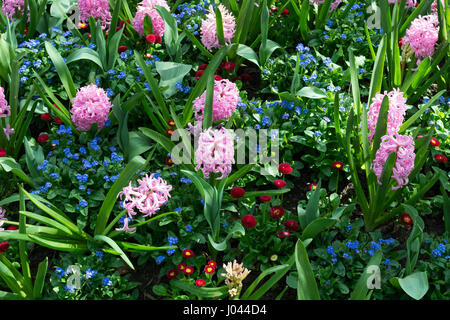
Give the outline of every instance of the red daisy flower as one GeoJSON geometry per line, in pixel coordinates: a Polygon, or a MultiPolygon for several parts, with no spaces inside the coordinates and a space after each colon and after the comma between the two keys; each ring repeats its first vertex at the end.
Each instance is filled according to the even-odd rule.
{"type": "Polygon", "coordinates": [[[242,217],[241,222],[244,227],[248,228],[252,228],[256,226],[257,222],[256,218],[252,215],[246,215],[242,217]]]}
{"type": "Polygon", "coordinates": [[[43,134],[39,135],[37,139],[38,141],[38,142],[42,143],[46,143],[49,139],[49,136],[46,134],[43,134]]]}
{"type": "Polygon", "coordinates": [[[443,163],[447,161],[447,157],[445,155],[441,154],[436,154],[435,156],[435,160],[439,162],[443,162],[443,163]]]}
{"type": "Polygon", "coordinates": [[[90,39],[91,39],[92,36],[90,32],[87,36],[89,40],[90,39]]]}
{"type": "Polygon", "coordinates": [[[299,225],[297,221],[292,220],[288,220],[284,222],[284,226],[289,230],[292,231],[297,231],[299,229],[299,225]]]}
{"type": "Polygon", "coordinates": [[[204,268],[204,272],[208,274],[213,274],[215,271],[215,267],[214,267],[210,265],[206,265],[204,268]]]}
{"type": "Polygon", "coordinates": [[[118,49],[118,53],[122,53],[126,51],[128,48],[125,46],[119,46],[118,49]]]}
{"type": "Polygon", "coordinates": [[[167,278],[171,279],[176,278],[178,274],[178,270],[176,269],[171,269],[169,270],[168,270],[167,274],[167,278]]]}
{"type": "Polygon", "coordinates": [[[166,129],[166,134],[169,136],[173,136],[171,135],[175,132],[174,131],[173,129],[166,129]]]}
{"type": "Polygon", "coordinates": [[[52,119],[49,113],[45,113],[41,115],[41,120],[46,121],[50,121],[52,119]]]}
{"type": "Polygon", "coordinates": [[[172,127],[175,127],[176,126],[175,121],[171,119],[172,120],[167,121],[167,124],[172,127]]]}
{"type": "Polygon", "coordinates": [[[195,76],[196,80],[199,80],[204,73],[204,70],[200,70],[196,72],[195,76]]]}
{"type": "Polygon", "coordinates": [[[275,206],[270,209],[270,216],[274,218],[281,218],[283,216],[285,211],[283,207],[279,206],[275,206]]]}
{"type": "Polygon", "coordinates": [[[61,124],[64,122],[59,118],[61,117],[56,117],[54,120],[56,123],[61,124]]]}
{"type": "Polygon", "coordinates": [[[13,226],[10,226],[6,229],[8,230],[15,231],[13,230],[18,230],[19,228],[17,226],[11,225],[13,226]]]}
{"type": "Polygon", "coordinates": [[[332,166],[334,168],[338,170],[341,170],[343,168],[344,164],[342,162],[338,161],[337,161],[333,163],[332,166]]]}
{"type": "Polygon", "coordinates": [[[274,181],[274,185],[278,188],[280,189],[285,187],[286,186],[286,182],[284,180],[278,179],[274,181]]]}
{"type": "Polygon", "coordinates": [[[10,246],[8,242],[1,242],[0,245],[0,254],[4,253],[9,247],[10,246]]]}
{"type": "Polygon", "coordinates": [[[166,165],[168,166],[172,166],[174,163],[171,157],[169,156],[167,156],[165,162],[166,165]]]}
{"type": "Polygon", "coordinates": [[[269,202],[271,200],[271,196],[269,195],[263,195],[265,196],[260,196],[259,199],[263,202],[269,202]]]}
{"type": "Polygon", "coordinates": [[[214,80],[219,81],[223,79],[222,77],[218,75],[214,75],[214,80]]]}
{"type": "Polygon", "coordinates": [[[199,287],[205,286],[206,282],[206,281],[202,279],[199,279],[195,281],[195,285],[199,287]]]}
{"type": "Polygon", "coordinates": [[[278,168],[278,171],[283,174],[290,174],[293,170],[290,164],[286,163],[281,163],[278,168]]]}
{"type": "Polygon", "coordinates": [[[5,157],[7,154],[5,149],[1,148],[0,149],[0,157],[5,157]]]}
{"type": "Polygon", "coordinates": [[[184,273],[187,275],[189,275],[193,273],[194,271],[194,267],[190,266],[186,266],[184,270],[184,273]]]}
{"type": "Polygon", "coordinates": [[[187,264],[186,264],[182,262],[183,263],[179,263],[177,266],[177,269],[182,272],[184,272],[185,267],[186,269],[187,264]]]}
{"type": "Polygon", "coordinates": [[[402,47],[403,42],[403,38],[400,38],[398,42],[398,46],[401,47],[402,47]]]}
{"type": "Polygon", "coordinates": [[[146,41],[151,44],[151,43],[155,43],[156,39],[155,35],[151,34],[150,34],[146,36],[146,41]]]}
{"type": "Polygon", "coordinates": [[[430,141],[430,143],[432,146],[439,147],[441,145],[440,141],[435,138],[432,138],[430,141]]]}
{"type": "Polygon", "coordinates": [[[413,225],[413,221],[411,217],[408,213],[403,213],[401,216],[401,222],[406,226],[408,226],[413,225]]]}
{"type": "Polygon", "coordinates": [[[317,184],[316,183],[312,183],[310,184],[309,185],[309,190],[311,191],[312,190],[316,190],[317,186],[317,184]]]}
{"type": "Polygon", "coordinates": [[[243,197],[245,193],[245,190],[243,188],[239,187],[233,187],[230,192],[231,196],[236,199],[243,197]]]}
{"type": "Polygon", "coordinates": [[[282,15],[288,15],[291,13],[286,9],[284,9],[282,13],[282,15]]]}
{"type": "Polygon", "coordinates": [[[277,236],[280,238],[282,238],[290,236],[290,233],[287,231],[282,231],[278,232],[277,236]]]}
{"type": "Polygon", "coordinates": [[[212,260],[208,262],[208,266],[209,265],[213,267],[216,268],[217,264],[215,261],[212,260]]]}
{"type": "Polygon", "coordinates": [[[202,64],[200,65],[199,65],[198,69],[201,70],[205,70],[208,66],[208,64],[202,64]]]}
{"type": "Polygon", "coordinates": [[[186,258],[190,258],[194,256],[194,252],[190,249],[184,249],[182,252],[182,256],[186,258]]]}
{"type": "Polygon", "coordinates": [[[155,38],[155,42],[157,43],[161,43],[162,41],[162,40],[161,36],[156,35],[155,38]]]}
{"type": "Polygon", "coordinates": [[[226,62],[224,66],[225,69],[229,71],[230,71],[234,70],[235,66],[236,65],[232,62],[226,62]]]}

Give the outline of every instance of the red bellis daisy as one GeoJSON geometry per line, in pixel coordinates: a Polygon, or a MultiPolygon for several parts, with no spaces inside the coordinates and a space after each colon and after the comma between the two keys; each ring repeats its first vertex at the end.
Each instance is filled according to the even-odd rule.
{"type": "Polygon", "coordinates": [[[284,215],[285,211],[283,207],[279,206],[275,206],[270,209],[270,216],[274,218],[280,218],[284,215]]]}
{"type": "Polygon", "coordinates": [[[4,253],[9,247],[10,246],[8,242],[1,242],[0,245],[0,254],[4,253]]]}
{"type": "Polygon", "coordinates": [[[176,269],[171,269],[169,270],[168,270],[167,274],[167,278],[171,279],[176,278],[178,274],[178,270],[176,269]]]}
{"type": "Polygon", "coordinates": [[[42,143],[46,143],[49,139],[49,136],[46,134],[43,134],[39,135],[37,139],[38,141],[38,142],[42,143]]]}
{"type": "Polygon", "coordinates": [[[213,274],[215,272],[215,268],[209,265],[206,265],[204,269],[204,272],[208,274],[213,274]]]}
{"type": "Polygon", "coordinates": [[[196,72],[195,76],[196,80],[199,80],[204,73],[204,70],[200,70],[196,72]]]}
{"type": "Polygon", "coordinates": [[[290,233],[287,231],[282,231],[278,232],[277,236],[280,238],[282,238],[290,236],[290,233]]]}
{"type": "Polygon", "coordinates": [[[443,163],[447,161],[447,157],[445,155],[441,154],[436,154],[435,156],[435,160],[438,162],[443,162],[443,163]]]}
{"type": "Polygon", "coordinates": [[[286,221],[285,221],[283,225],[289,230],[292,231],[296,231],[299,229],[299,225],[298,222],[297,222],[293,220],[288,220],[286,221]]]}
{"type": "Polygon", "coordinates": [[[230,194],[233,198],[237,199],[243,197],[245,193],[245,190],[243,188],[239,187],[233,187],[230,192],[230,194]]]}
{"type": "Polygon", "coordinates": [[[404,224],[402,225],[409,226],[413,225],[413,221],[411,217],[408,213],[403,213],[400,218],[402,223],[404,224]]]}
{"type": "Polygon", "coordinates": [[[278,188],[280,189],[285,187],[287,185],[285,181],[280,179],[278,179],[274,181],[274,185],[278,188]]]}
{"type": "Polygon", "coordinates": [[[52,119],[49,113],[45,113],[43,114],[42,114],[40,118],[42,119],[40,120],[46,121],[50,121],[52,119]]]}
{"type": "Polygon", "coordinates": [[[206,281],[202,279],[199,279],[195,281],[195,285],[199,287],[201,287],[205,286],[206,282],[206,281]]]}
{"type": "Polygon", "coordinates": [[[0,157],[5,157],[7,154],[5,149],[1,148],[0,149],[0,157]]]}
{"type": "Polygon", "coordinates": [[[156,36],[152,34],[150,34],[146,36],[146,41],[151,44],[156,42],[156,36]]]}
{"type": "Polygon", "coordinates": [[[194,267],[190,266],[186,266],[184,270],[184,274],[189,275],[193,273],[194,271],[194,267]]]}
{"type": "Polygon", "coordinates": [[[311,191],[312,190],[316,190],[317,186],[317,184],[316,183],[312,183],[310,184],[309,185],[309,190],[311,191]]]}
{"type": "Polygon", "coordinates": [[[217,264],[215,261],[212,260],[208,262],[208,265],[214,267],[212,268],[216,268],[217,264]]]}
{"type": "Polygon", "coordinates": [[[263,195],[265,196],[260,196],[259,199],[263,202],[269,202],[271,200],[271,196],[269,195],[263,195]]]}
{"type": "Polygon", "coordinates": [[[281,163],[278,168],[278,171],[283,174],[290,174],[293,170],[290,164],[286,163],[281,163]]]}
{"type": "Polygon", "coordinates": [[[338,170],[341,170],[343,168],[344,164],[342,162],[338,161],[337,161],[333,163],[332,166],[334,168],[338,170]]]}
{"type": "Polygon", "coordinates": [[[182,272],[184,272],[185,267],[186,269],[187,264],[182,262],[183,263],[179,263],[177,266],[177,269],[182,272]]]}
{"type": "Polygon", "coordinates": [[[126,51],[127,49],[127,47],[125,46],[119,46],[118,49],[118,53],[122,53],[126,51]]]}
{"type": "Polygon", "coordinates": [[[190,249],[186,249],[182,251],[182,256],[186,258],[190,258],[194,256],[194,252],[190,249]]]}
{"type": "Polygon", "coordinates": [[[256,218],[252,215],[246,215],[242,217],[241,222],[244,227],[248,228],[252,228],[256,226],[257,222],[256,218]]]}
{"type": "Polygon", "coordinates": [[[430,141],[430,143],[432,146],[439,147],[441,145],[440,141],[435,138],[432,138],[430,141]]]}

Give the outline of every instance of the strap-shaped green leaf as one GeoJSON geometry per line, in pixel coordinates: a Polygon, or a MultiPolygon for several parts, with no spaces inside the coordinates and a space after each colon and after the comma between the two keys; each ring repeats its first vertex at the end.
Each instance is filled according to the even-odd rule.
{"type": "Polygon", "coordinates": [[[123,251],[117,244],[115,241],[108,237],[104,235],[99,234],[94,237],[94,240],[101,241],[102,241],[108,244],[113,249],[117,252],[118,252],[121,257],[128,266],[133,270],[135,270],[134,266],[133,265],[129,259],[123,251]]]}

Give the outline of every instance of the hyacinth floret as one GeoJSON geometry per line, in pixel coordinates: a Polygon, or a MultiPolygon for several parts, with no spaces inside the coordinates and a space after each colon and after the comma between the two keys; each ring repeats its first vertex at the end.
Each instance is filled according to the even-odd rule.
{"type": "MultiPolygon", "coordinates": [[[[8,220],[9,219],[5,218],[6,210],[2,209],[2,207],[0,207],[0,227],[4,224],[4,222],[8,220]]],[[[1,228],[0,229],[0,231],[4,231],[4,228],[1,228]]]]}
{"type": "Polygon", "coordinates": [[[10,20],[14,20],[14,16],[17,14],[22,14],[24,10],[24,0],[3,0],[2,3],[2,13],[7,16],[10,20]]]}
{"type": "Polygon", "coordinates": [[[397,132],[403,122],[405,114],[407,109],[406,102],[407,100],[399,89],[395,89],[388,93],[385,90],[384,94],[377,93],[373,100],[372,104],[370,105],[369,110],[367,114],[367,118],[369,133],[368,135],[371,142],[375,133],[375,132],[381,105],[384,98],[387,94],[389,101],[388,119],[387,128],[387,135],[391,135],[397,132]]]}
{"type": "Polygon", "coordinates": [[[0,87],[0,118],[10,116],[10,107],[8,103],[5,98],[4,92],[4,88],[2,87],[0,87]]]}
{"type": "MultiPolygon", "coordinates": [[[[204,46],[210,51],[214,48],[221,48],[218,37],[217,32],[216,15],[214,10],[212,6],[209,7],[209,12],[206,16],[206,20],[202,20],[201,31],[201,41],[204,46]]],[[[235,19],[231,13],[221,4],[217,6],[221,14],[223,27],[225,45],[231,44],[231,40],[234,38],[236,24],[235,19]]]]}
{"type": "Polygon", "coordinates": [[[165,0],[145,0],[140,2],[137,9],[136,15],[133,20],[133,28],[142,36],[146,36],[145,32],[145,28],[144,21],[147,15],[151,18],[153,30],[153,34],[156,36],[162,37],[165,29],[165,24],[163,18],[159,14],[155,8],[155,4],[156,5],[163,7],[170,13],[170,8],[165,0]]]}
{"type": "Polygon", "coordinates": [[[425,16],[420,16],[412,21],[410,27],[406,30],[406,34],[403,38],[403,43],[409,44],[414,52],[419,64],[420,64],[420,59],[431,57],[434,53],[436,41],[437,43],[439,36],[438,16],[432,14],[425,16]]]}
{"type": "MultiPolygon", "coordinates": [[[[230,117],[235,110],[239,102],[240,102],[239,91],[236,85],[232,82],[226,79],[218,80],[220,81],[215,80],[213,102],[213,122],[224,120],[230,117]]],[[[193,103],[194,103],[195,118],[201,122],[203,119],[203,114],[205,106],[206,93],[206,89],[203,94],[195,99],[193,103]]]]}
{"type": "Polygon", "coordinates": [[[87,24],[89,23],[89,19],[91,16],[95,19],[99,19],[101,23],[103,29],[108,28],[111,22],[112,16],[110,10],[109,2],[106,0],[78,0],[78,6],[80,13],[80,21],[87,24]]]}
{"type": "Polygon", "coordinates": [[[243,280],[247,277],[250,272],[247,268],[243,267],[243,263],[239,264],[235,259],[233,262],[228,262],[228,264],[223,264],[223,268],[225,269],[226,273],[222,273],[221,276],[225,278],[225,283],[228,287],[230,296],[232,298],[238,295],[242,288],[242,284],[243,280]]]}
{"type": "Polygon", "coordinates": [[[210,128],[199,134],[198,147],[195,152],[196,170],[202,169],[205,178],[209,178],[210,173],[219,173],[222,175],[216,180],[222,179],[230,173],[232,165],[235,163],[234,158],[234,146],[233,137],[229,131],[225,128],[217,129],[210,128]]]}
{"type": "Polygon", "coordinates": [[[72,122],[76,125],[78,130],[85,131],[90,131],[92,123],[97,123],[99,128],[103,128],[108,119],[108,115],[112,107],[111,103],[105,91],[94,84],[90,84],[90,85],[80,88],[73,100],[73,105],[71,110],[72,116],[72,122]]]}
{"type": "Polygon", "coordinates": [[[393,191],[409,183],[408,176],[414,168],[415,155],[414,150],[414,141],[412,137],[405,135],[394,134],[392,135],[386,135],[381,138],[380,146],[376,153],[376,156],[371,166],[378,179],[378,183],[382,185],[381,179],[383,168],[389,156],[393,152],[397,152],[396,161],[392,172],[392,176],[397,182],[397,186],[392,186],[393,191]]]}
{"type": "MultiPolygon", "coordinates": [[[[144,217],[151,216],[159,210],[161,206],[167,203],[170,197],[170,191],[172,190],[172,186],[167,184],[167,182],[160,177],[156,178],[154,174],[149,175],[151,176],[146,175],[138,180],[138,187],[133,187],[131,180],[128,186],[123,188],[123,189],[118,195],[123,201],[123,207],[127,210],[128,214],[131,218],[137,214],[136,209],[143,214],[144,217]]],[[[128,227],[128,221],[124,218],[124,227],[128,227]]]]}

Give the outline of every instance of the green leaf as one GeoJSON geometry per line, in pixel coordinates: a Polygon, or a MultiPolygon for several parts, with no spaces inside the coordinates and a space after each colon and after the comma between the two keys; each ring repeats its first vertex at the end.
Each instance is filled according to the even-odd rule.
{"type": "Polygon", "coordinates": [[[417,272],[406,277],[398,279],[398,282],[401,288],[411,297],[416,300],[419,300],[423,298],[429,289],[429,285],[427,276],[427,272],[417,272]]]}
{"type": "Polygon", "coordinates": [[[45,47],[49,56],[53,63],[70,100],[76,95],[76,89],[70,72],[66,64],[57,49],[53,45],[48,42],[45,42],[45,47]]]}
{"type": "Polygon", "coordinates": [[[327,96],[323,91],[316,87],[304,87],[295,93],[299,97],[305,97],[313,99],[318,99],[327,98],[327,96]]]}
{"type": "Polygon", "coordinates": [[[325,230],[333,226],[337,221],[336,219],[325,218],[321,217],[323,218],[318,218],[314,220],[306,226],[302,233],[301,239],[306,240],[304,239],[313,238],[320,233],[325,230]]]}
{"type": "Polygon", "coordinates": [[[179,280],[171,280],[170,285],[180,289],[188,292],[196,296],[204,298],[211,298],[216,297],[216,299],[223,297],[228,294],[228,288],[227,286],[223,286],[216,288],[214,288],[198,287],[185,281],[179,280]]]}
{"type": "Polygon", "coordinates": [[[92,62],[97,65],[103,70],[103,66],[101,61],[97,52],[89,48],[81,48],[76,50],[67,58],[66,63],[68,65],[71,63],[82,60],[87,60],[92,62]]]}
{"type": "Polygon", "coordinates": [[[308,202],[305,211],[306,223],[308,226],[311,222],[319,217],[319,209],[320,195],[321,181],[320,179],[317,185],[316,189],[313,191],[311,196],[308,202]]]}
{"type": "Polygon", "coordinates": [[[27,176],[25,172],[21,169],[21,167],[13,158],[7,157],[1,157],[0,160],[0,167],[2,167],[5,172],[11,172],[23,181],[29,185],[34,187],[35,185],[30,177],[27,176]]]}
{"type": "Polygon", "coordinates": [[[46,257],[44,261],[41,262],[38,266],[38,270],[37,272],[33,290],[33,298],[36,299],[40,299],[42,296],[42,291],[43,289],[46,276],[48,267],[48,257],[46,257]]]}
{"type": "Polygon", "coordinates": [[[282,265],[274,266],[266,269],[258,275],[258,276],[247,289],[241,296],[240,299],[243,300],[247,300],[251,295],[258,285],[264,278],[273,273],[275,273],[279,271],[286,271],[286,269],[289,269],[290,265],[288,264],[284,264],[282,265]]]}
{"type": "Polygon", "coordinates": [[[112,247],[115,251],[119,253],[121,257],[132,270],[136,270],[135,269],[133,265],[129,259],[123,251],[117,244],[115,241],[105,235],[97,234],[94,238],[94,240],[100,241],[104,241],[105,242],[112,247]]]}
{"type": "Polygon", "coordinates": [[[160,80],[159,87],[170,87],[163,93],[166,98],[169,98],[174,95],[177,91],[176,86],[176,82],[182,82],[184,77],[188,74],[192,67],[193,66],[184,64],[172,62],[164,62],[159,61],[155,62],[156,70],[160,75],[160,80]]]}
{"type": "Polygon", "coordinates": [[[319,292],[312,268],[310,264],[307,252],[301,240],[298,240],[295,249],[295,261],[297,269],[298,276],[297,293],[298,300],[320,300],[320,296],[319,292]]]}
{"type": "Polygon", "coordinates": [[[228,233],[225,239],[219,243],[216,243],[212,238],[210,234],[208,234],[208,238],[209,240],[211,245],[218,251],[222,251],[226,250],[229,239],[233,236],[237,234],[245,235],[245,230],[241,223],[235,223],[231,229],[228,233]]]}
{"type": "Polygon", "coordinates": [[[258,61],[258,57],[254,50],[246,45],[240,44],[239,43],[237,51],[236,54],[252,62],[258,66],[259,68],[260,66],[260,65],[258,61]]]}

